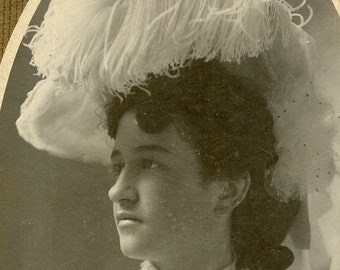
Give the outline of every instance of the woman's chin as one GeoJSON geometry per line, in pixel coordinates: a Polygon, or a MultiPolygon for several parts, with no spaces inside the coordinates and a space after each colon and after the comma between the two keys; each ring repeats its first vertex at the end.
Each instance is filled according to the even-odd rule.
{"type": "Polygon", "coordinates": [[[130,258],[132,259],[143,260],[148,257],[149,250],[152,245],[148,245],[146,241],[142,239],[135,235],[127,235],[121,236],[120,234],[120,247],[122,252],[125,256],[130,258]]]}

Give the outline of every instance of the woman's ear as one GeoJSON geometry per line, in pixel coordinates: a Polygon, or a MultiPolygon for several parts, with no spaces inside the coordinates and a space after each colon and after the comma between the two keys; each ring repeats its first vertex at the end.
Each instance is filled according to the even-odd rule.
{"type": "Polygon", "coordinates": [[[248,172],[242,176],[237,179],[230,179],[220,180],[218,184],[218,189],[216,193],[216,205],[214,211],[219,214],[228,213],[232,211],[235,207],[243,201],[248,191],[250,184],[250,177],[248,172]]]}

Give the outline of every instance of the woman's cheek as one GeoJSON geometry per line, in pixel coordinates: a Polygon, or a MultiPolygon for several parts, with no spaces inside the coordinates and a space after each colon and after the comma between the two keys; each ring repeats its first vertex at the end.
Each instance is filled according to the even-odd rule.
{"type": "Polygon", "coordinates": [[[157,212],[157,215],[162,216],[160,215],[172,216],[172,212],[177,208],[178,210],[178,199],[179,191],[175,182],[170,176],[160,173],[153,173],[151,174],[145,174],[141,180],[139,184],[139,191],[140,201],[144,208],[148,211],[157,212]]]}

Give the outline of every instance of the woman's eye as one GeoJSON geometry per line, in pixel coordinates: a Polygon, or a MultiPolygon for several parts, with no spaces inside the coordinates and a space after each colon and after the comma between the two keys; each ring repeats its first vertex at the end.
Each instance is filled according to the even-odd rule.
{"type": "Polygon", "coordinates": [[[124,168],[124,164],[122,163],[116,163],[112,165],[111,171],[114,177],[114,178],[118,178],[124,168]]]}
{"type": "Polygon", "coordinates": [[[160,164],[152,160],[146,159],[144,159],[142,163],[143,169],[154,169],[159,167],[160,165],[160,164]]]}

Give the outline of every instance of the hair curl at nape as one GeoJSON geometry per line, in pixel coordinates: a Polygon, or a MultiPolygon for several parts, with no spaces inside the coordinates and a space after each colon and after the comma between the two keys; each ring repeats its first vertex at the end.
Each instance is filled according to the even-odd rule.
{"type": "Polygon", "coordinates": [[[294,256],[289,249],[281,245],[299,209],[300,204],[299,200],[291,200],[287,202],[283,202],[269,194],[267,189],[270,183],[270,172],[277,161],[277,155],[275,151],[276,141],[273,129],[273,118],[268,108],[264,93],[268,91],[266,83],[257,83],[244,77],[235,75],[229,65],[215,60],[207,62],[200,60],[189,61],[174,77],[150,75],[145,83],[147,91],[143,91],[136,87],[131,89],[131,94],[122,100],[116,97],[107,105],[107,123],[110,137],[115,138],[120,118],[126,111],[135,110],[138,123],[141,129],[147,133],[157,133],[172,123],[176,126],[179,132],[192,146],[197,151],[202,171],[202,181],[208,183],[216,173],[220,173],[232,180],[236,180],[246,173],[249,173],[251,180],[250,188],[244,200],[233,210],[231,224],[231,237],[232,245],[237,261],[237,269],[247,268],[253,270],[274,270],[287,269],[294,260],[294,256]]]}

